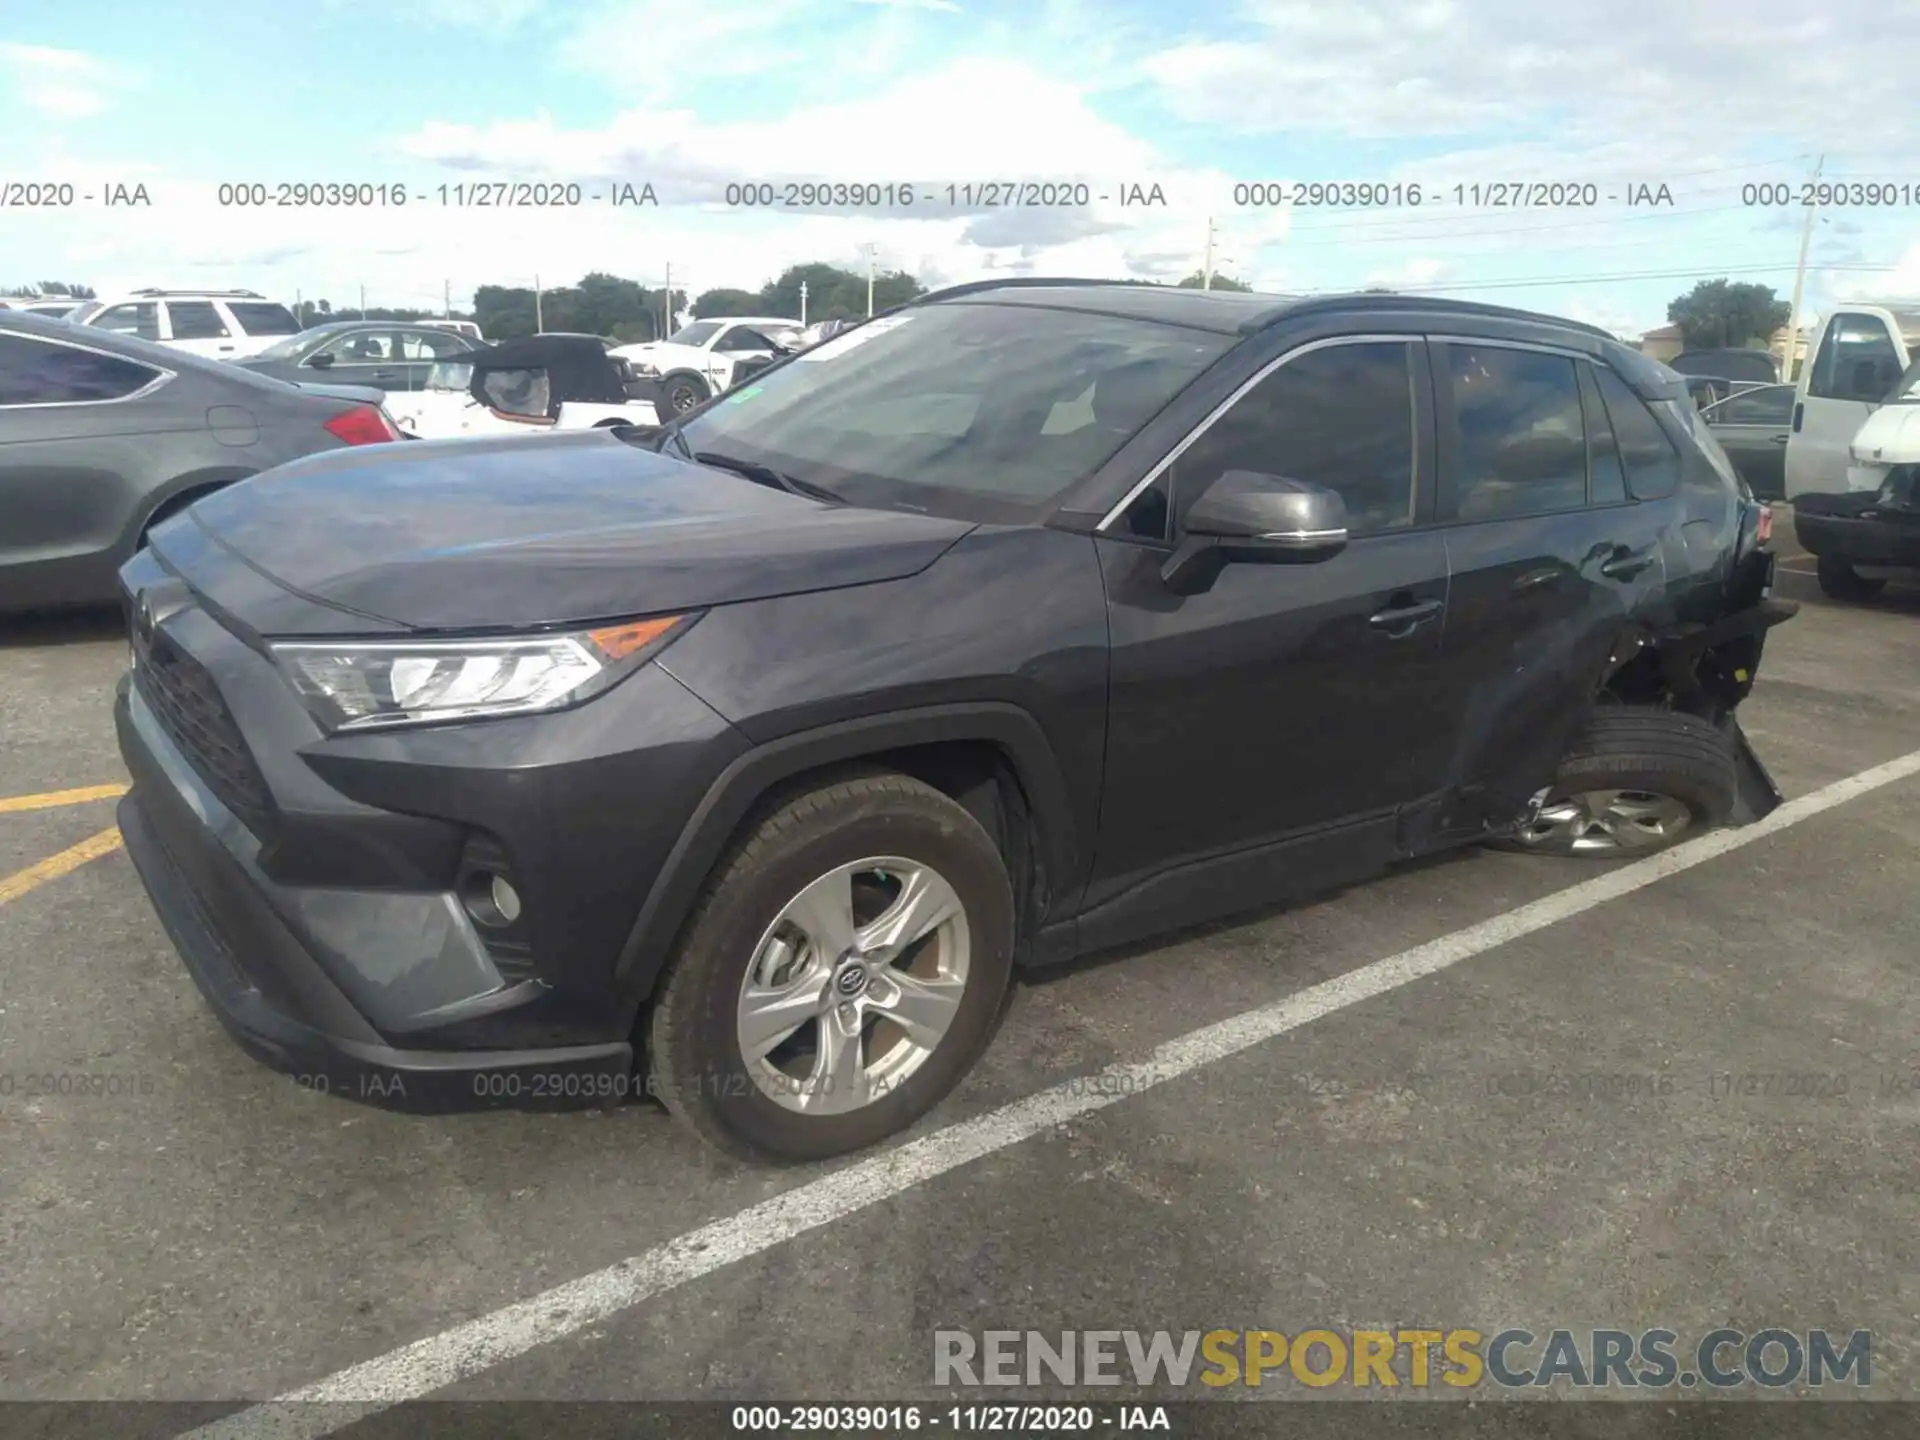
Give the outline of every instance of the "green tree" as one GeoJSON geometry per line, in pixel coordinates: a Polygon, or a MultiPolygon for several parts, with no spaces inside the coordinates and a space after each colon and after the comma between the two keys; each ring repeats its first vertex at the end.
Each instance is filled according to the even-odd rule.
{"type": "Polygon", "coordinates": [[[763,303],[759,293],[742,289],[723,287],[702,292],[692,303],[692,313],[696,319],[705,319],[758,314],[763,303]]]}
{"type": "Polygon", "coordinates": [[[1763,348],[1790,317],[1790,304],[1777,298],[1772,287],[1756,283],[1736,283],[1724,278],[1698,282],[1692,290],[1670,302],[1666,318],[1679,327],[1688,348],[1746,347],[1757,342],[1763,348]]]}
{"type": "MultiPolygon", "coordinates": [[[[1221,272],[1215,271],[1210,289],[1251,294],[1253,287],[1221,272]]],[[[1176,283],[1178,288],[1207,288],[1204,272],[1197,270],[1176,283]]]]}

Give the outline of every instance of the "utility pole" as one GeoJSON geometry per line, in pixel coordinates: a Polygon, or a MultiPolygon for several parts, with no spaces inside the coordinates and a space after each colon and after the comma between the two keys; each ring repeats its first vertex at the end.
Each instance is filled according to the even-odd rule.
{"type": "Polygon", "coordinates": [[[534,281],[536,312],[536,333],[544,333],[542,305],[542,291],[539,277],[537,272],[534,277],[534,281]]]}
{"type": "Polygon", "coordinates": [[[443,281],[443,318],[451,319],[450,291],[450,279],[443,281]]]}
{"type": "Polygon", "coordinates": [[[305,329],[303,291],[296,289],[296,304],[294,311],[296,319],[301,326],[305,329]]]}
{"type": "Polygon", "coordinates": [[[360,306],[359,304],[360,316],[362,320],[366,319],[366,301],[365,296],[366,288],[363,282],[359,287],[360,306]]]}
{"type": "Polygon", "coordinates": [[[1215,226],[1213,218],[1208,217],[1203,270],[1203,290],[1210,291],[1214,275],[1215,226]]]}
{"type": "Polygon", "coordinates": [[[673,333],[673,316],[671,262],[667,262],[665,268],[665,284],[663,290],[663,316],[660,338],[664,340],[673,333]]]}
{"type": "Polygon", "coordinates": [[[805,328],[807,321],[807,305],[809,289],[807,281],[803,280],[800,285],[799,293],[800,303],[800,326],[805,328]]]}
{"type": "MultiPolygon", "coordinates": [[[[1809,203],[1801,239],[1783,359],[1783,380],[1793,381],[1799,354],[1805,276],[1816,219],[1817,205],[1809,203]]],[[[1817,184],[1824,162],[1824,154],[1817,159],[1812,178],[1816,185],[1811,196],[1818,198],[1817,184]]]]}
{"type": "Polygon", "coordinates": [[[867,253],[867,315],[870,319],[874,312],[875,254],[878,245],[870,243],[863,247],[867,253]]]}

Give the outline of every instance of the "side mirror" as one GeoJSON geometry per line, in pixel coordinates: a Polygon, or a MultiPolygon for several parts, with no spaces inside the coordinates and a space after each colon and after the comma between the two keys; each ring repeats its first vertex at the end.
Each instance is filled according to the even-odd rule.
{"type": "Polygon", "coordinates": [[[312,368],[321,369],[329,368],[335,364],[335,356],[331,353],[323,352],[312,355],[306,363],[312,368]]]}
{"type": "Polygon", "coordinates": [[[1331,558],[1345,549],[1349,538],[1344,498],[1337,492],[1322,486],[1249,471],[1226,471],[1187,511],[1182,526],[1183,538],[1162,569],[1162,580],[1177,593],[1197,593],[1209,587],[1226,563],[1313,563],[1331,558]]]}

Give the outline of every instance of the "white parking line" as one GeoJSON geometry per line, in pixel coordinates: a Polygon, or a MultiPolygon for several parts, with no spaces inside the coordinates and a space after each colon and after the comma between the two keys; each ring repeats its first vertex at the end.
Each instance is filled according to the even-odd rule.
{"type": "Polygon", "coordinates": [[[1337,1011],[1398,988],[1762,839],[1887,785],[1920,773],[1919,750],[1785,803],[1754,825],[1707,834],[1670,851],[1613,869],[1526,905],[1169,1041],[1141,1062],[1113,1065],[1095,1077],[1069,1081],[857,1162],[608,1267],[188,1432],[194,1440],[310,1440],[373,1414],[433,1392],[939,1177],[961,1166],[1174,1079],[1205,1068],[1337,1011]]]}

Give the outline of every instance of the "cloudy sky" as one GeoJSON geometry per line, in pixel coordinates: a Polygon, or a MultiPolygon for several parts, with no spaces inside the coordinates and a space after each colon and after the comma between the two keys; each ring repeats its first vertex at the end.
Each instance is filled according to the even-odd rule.
{"type": "Polygon", "coordinates": [[[1219,267],[1268,291],[1325,291],[1384,285],[1558,311],[1634,333],[1664,321],[1666,301],[1701,277],[1759,280],[1789,294],[1804,216],[1797,191],[1822,153],[1829,180],[1886,186],[1895,203],[1830,205],[1816,223],[1809,300],[1920,294],[1920,104],[1913,103],[1920,7],[1855,0],[1560,0],[1247,0],[1204,7],[1149,0],[478,0],[196,0],[190,26],[176,7],[31,0],[0,13],[0,181],[74,186],[72,206],[0,208],[0,282],[243,287],[349,305],[461,305],[477,283],[565,284],[594,269],[691,288],[756,287],[788,264],[813,260],[906,269],[931,286],[1014,272],[1176,279],[1200,266],[1212,220],[1219,267]],[[407,202],[361,209],[222,206],[220,185],[353,182],[402,190],[407,202]],[[730,207],[728,187],[795,180],[893,187],[890,207],[730,207]],[[580,183],[579,206],[474,209],[452,188],[487,181],[580,183]],[[1599,203],[1574,209],[1475,205],[1472,191],[1515,181],[1591,188],[1599,203]],[[1365,181],[1391,203],[1271,204],[1237,185],[1365,181]],[[1086,187],[1086,206],[984,205],[986,185],[1024,180],[1086,187]],[[150,207],[107,207],[108,187],[139,184],[150,207]],[[658,206],[614,205],[620,183],[652,186],[658,206]],[[1672,202],[1632,206],[1640,186],[1672,202]]]}

